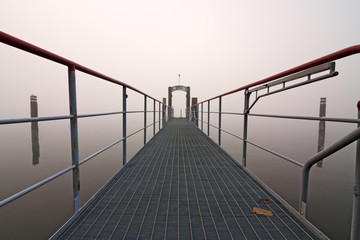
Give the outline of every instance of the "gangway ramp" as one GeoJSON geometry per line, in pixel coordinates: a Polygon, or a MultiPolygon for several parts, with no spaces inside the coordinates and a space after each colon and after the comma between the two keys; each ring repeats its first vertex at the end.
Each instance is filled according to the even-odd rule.
{"type": "Polygon", "coordinates": [[[319,239],[317,235],[284,206],[272,195],[259,184],[245,171],[222,149],[192,123],[184,119],[171,119],[163,129],[140,150],[112,179],[94,199],[91,203],[84,207],[80,214],[76,215],[55,234],[53,238],[66,239],[319,239]],[[274,215],[269,217],[252,212],[254,207],[270,211],[274,215]]]}

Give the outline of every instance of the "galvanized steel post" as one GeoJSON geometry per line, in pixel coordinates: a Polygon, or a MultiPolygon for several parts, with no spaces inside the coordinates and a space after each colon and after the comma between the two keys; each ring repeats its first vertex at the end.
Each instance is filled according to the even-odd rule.
{"type": "Polygon", "coordinates": [[[168,112],[168,118],[172,118],[173,117],[172,114],[172,87],[168,87],[168,107],[169,105],[168,112]]]}
{"type": "Polygon", "coordinates": [[[158,110],[159,108],[159,117],[158,115],[159,123],[159,132],[161,128],[161,110],[160,112],[161,107],[161,103],[159,101],[158,107],[159,105],[158,110]]]}
{"type": "Polygon", "coordinates": [[[144,94],[144,146],[146,143],[146,133],[147,127],[146,129],[147,119],[147,98],[144,94]]]}
{"type": "Polygon", "coordinates": [[[210,133],[210,99],[208,102],[208,120],[207,129],[208,135],[207,133],[208,137],[210,133]]]}
{"type": "MultiPolygon", "coordinates": [[[[352,143],[359,140],[360,136],[360,127],[359,127],[344,137],[327,148],[316,154],[313,157],[306,161],[303,167],[302,174],[301,192],[300,199],[300,207],[299,211],[302,216],[306,217],[307,201],[308,192],[309,178],[309,173],[312,166],[319,161],[338,151],[343,148],[352,143]]],[[[354,194],[357,195],[356,191],[354,194]]]]}
{"type": "Polygon", "coordinates": [[[80,187],[79,164],[79,147],[78,134],[77,111],[76,94],[75,71],[75,67],[73,66],[68,69],[69,94],[70,115],[71,115],[70,121],[71,135],[72,164],[76,166],[75,167],[72,172],[73,172],[73,204],[74,214],[80,210],[80,187]]]}
{"type": "Polygon", "coordinates": [[[244,114],[244,118],[243,133],[243,159],[242,163],[244,167],[246,167],[247,153],[247,141],[248,123],[249,105],[250,96],[251,92],[250,94],[247,88],[245,91],[244,114]]]}
{"type": "MultiPolygon", "coordinates": [[[[359,215],[360,207],[360,203],[359,199],[360,191],[360,140],[357,140],[356,156],[355,171],[355,178],[353,194],[354,194],[353,199],[353,207],[352,218],[351,239],[354,240],[359,240],[360,238],[360,225],[359,227],[360,221],[360,213],[359,215]]],[[[357,104],[358,112],[358,119],[360,119],[360,100],[357,104]]],[[[358,123],[357,127],[360,128],[360,123],[358,123]]]]}
{"type": "Polygon", "coordinates": [[[166,121],[166,98],[163,98],[163,102],[162,107],[163,105],[162,112],[162,125],[164,128],[166,121]]]}
{"type": "Polygon", "coordinates": [[[199,125],[199,105],[197,105],[197,98],[196,101],[195,111],[196,123],[197,128],[199,125]]]}
{"type": "Polygon", "coordinates": [[[126,88],[127,87],[123,86],[123,139],[124,137],[123,144],[123,165],[125,165],[127,160],[127,125],[127,105],[127,95],[126,88]]]}
{"type": "MultiPolygon", "coordinates": [[[[191,115],[190,100],[190,87],[185,87],[186,91],[186,116],[187,118],[191,117],[188,115],[191,115]]],[[[172,118],[174,116],[173,114],[172,118]]],[[[173,111],[172,113],[174,114],[173,111]]]]}
{"type": "Polygon", "coordinates": [[[191,120],[195,125],[195,107],[190,107],[191,115],[191,120]]]}
{"type": "Polygon", "coordinates": [[[153,102],[153,137],[155,134],[155,127],[156,129],[155,123],[156,119],[155,121],[156,107],[156,103],[154,99],[153,102]]]}
{"type": "Polygon", "coordinates": [[[197,97],[193,97],[192,100],[191,105],[192,105],[191,109],[192,111],[193,122],[198,128],[198,107],[197,102],[198,104],[198,99],[197,97]]]}
{"type": "Polygon", "coordinates": [[[201,130],[203,130],[203,103],[201,103],[201,130]]]}
{"type": "Polygon", "coordinates": [[[219,122],[218,126],[219,124],[218,129],[218,144],[221,145],[221,119],[222,103],[222,97],[219,97],[219,122]]]}
{"type": "Polygon", "coordinates": [[[189,114],[187,114],[189,122],[190,121],[192,121],[192,117],[193,111],[192,113],[192,109],[191,105],[188,109],[187,107],[187,112],[189,112],[189,114]]]}
{"type": "Polygon", "coordinates": [[[187,112],[186,116],[189,121],[192,121],[192,113],[193,115],[192,111],[192,107],[191,106],[187,108],[186,109],[186,114],[187,112]]]}

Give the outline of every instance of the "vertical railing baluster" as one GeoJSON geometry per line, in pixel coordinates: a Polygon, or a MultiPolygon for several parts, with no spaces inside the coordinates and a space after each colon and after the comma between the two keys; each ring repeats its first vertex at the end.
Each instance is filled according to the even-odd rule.
{"type": "Polygon", "coordinates": [[[147,119],[147,96],[144,95],[144,146],[146,143],[146,133],[147,127],[146,129],[147,119]]]}
{"type": "Polygon", "coordinates": [[[208,101],[208,117],[207,132],[208,134],[206,135],[210,136],[210,101],[208,101]]]}
{"type": "Polygon", "coordinates": [[[70,120],[71,136],[72,164],[76,167],[72,170],[73,176],[73,204],[74,214],[80,210],[80,189],[79,156],[79,148],[78,133],[77,110],[76,92],[75,71],[75,66],[73,66],[68,69],[69,94],[69,99],[70,115],[72,116],[70,120]]]}
{"type": "Polygon", "coordinates": [[[158,112],[159,117],[158,115],[159,122],[158,125],[159,123],[159,127],[158,131],[160,131],[161,127],[161,109],[160,111],[161,107],[161,103],[159,101],[158,108],[159,114],[158,112]]]}
{"type": "Polygon", "coordinates": [[[155,127],[156,124],[155,123],[156,119],[155,121],[156,107],[156,103],[154,99],[153,102],[153,136],[155,136],[155,131],[156,125],[155,127]]]}
{"type": "Polygon", "coordinates": [[[126,88],[127,87],[123,86],[123,139],[124,137],[123,144],[123,165],[125,165],[127,160],[127,93],[126,88]]]}
{"type": "Polygon", "coordinates": [[[199,127],[199,105],[196,105],[195,108],[196,123],[196,126],[199,127]]]}
{"type": "Polygon", "coordinates": [[[166,123],[166,98],[163,98],[162,109],[162,127],[164,127],[166,123]]]}
{"type": "MultiPolygon", "coordinates": [[[[358,139],[356,145],[356,151],[355,172],[355,178],[353,194],[353,202],[352,217],[351,236],[351,240],[356,240],[360,239],[360,225],[359,227],[360,219],[360,212],[359,214],[360,208],[360,203],[359,199],[360,195],[360,139],[358,139]]],[[[357,104],[358,112],[358,119],[360,119],[360,100],[357,104]]],[[[356,127],[360,128],[360,123],[358,123],[356,127]]]]}
{"type": "Polygon", "coordinates": [[[201,103],[201,129],[203,132],[203,103],[201,103]]]}
{"type": "Polygon", "coordinates": [[[250,94],[248,91],[248,89],[246,89],[245,92],[244,112],[244,117],[243,134],[243,156],[242,163],[244,167],[246,167],[247,153],[247,138],[248,126],[248,122],[249,106],[250,94]]]}
{"type": "Polygon", "coordinates": [[[219,121],[218,126],[219,124],[218,135],[218,144],[221,145],[221,119],[222,103],[222,97],[219,97],[219,121]]]}
{"type": "Polygon", "coordinates": [[[189,110],[189,119],[187,120],[194,122],[193,119],[193,109],[190,105],[189,110]]]}

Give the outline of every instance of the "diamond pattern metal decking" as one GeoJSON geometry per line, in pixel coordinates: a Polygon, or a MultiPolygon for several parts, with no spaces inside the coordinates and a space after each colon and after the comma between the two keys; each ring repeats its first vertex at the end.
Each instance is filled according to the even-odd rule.
{"type": "Polygon", "coordinates": [[[193,125],[185,120],[174,119],[145,146],[123,169],[97,198],[63,234],[60,239],[318,239],[315,235],[307,229],[270,195],[237,166],[215,143],[193,125]],[[253,206],[273,211],[274,216],[268,217],[252,213],[253,206]],[[268,204],[258,203],[261,198],[267,198],[272,202],[268,204]]]}

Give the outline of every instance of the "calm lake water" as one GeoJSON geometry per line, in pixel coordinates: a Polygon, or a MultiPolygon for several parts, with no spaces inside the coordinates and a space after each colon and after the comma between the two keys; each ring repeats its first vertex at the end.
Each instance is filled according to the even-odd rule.
{"type": "MultiPolygon", "coordinates": [[[[69,166],[71,162],[69,127],[68,120],[53,122],[39,122],[39,140],[40,156],[34,163],[31,139],[31,123],[24,124],[1,126],[1,150],[0,197],[3,199],[69,166]]],[[[310,182],[308,217],[315,225],[332,239],[348,239],[350,231],[352,202],[352,187],[354,179],[355,144],[324,160],[322,168],[312,168],[310,182]]],[[[46,185],[0,209],[0,239],[47,239],[72,216],[72,177],[70,172],[46,185]]],[[[303,162],[316,152],[317,134],[317,122],[306,123],[299,128],[294,128],[283,120],[267,120],[265,124],[252,118],[249,128],[249,138],[255,142],[303,162]],[[284,131],[278,132],[279,126],[284,131]],[[261,136],[255,133],[261,131],[261,136]]],[[[249,146],[248,159],[248,168],[264,181],[297,210],[298,205],[301,169],[270,154],[256,148],[249,146]]],[[[119,144],[81,166],[80,172],[81,180],[81,201],[83,205],[122,165],[122,145],[119,144]]],[[[94,119],[79,119],[80,153],[81,159],[118,139],[121,134],[121,120],[119,115],[94,119]],[[106,127],[111,125],[119,127],[113,129],[106,127]]],[[[226,134],[222,133],[222,146],[237,160],[241,160],[242,148],[242,142],[226,134]]],[[[228,117],[224,116],[223,120],[224,128],[241,135],[241,117],[228,117]],[[238,118],[240,125],[234,124],[238,118]]],[[[129,139],[129,157],[133,156],[142,145],[143,139],[142,132],[129,139]]],[[[329,145],[333,136],[339,129],[338,124],[328,124],[326,141],[329,145]]],[[[210,136],[217,142],[217,130],[211,127],[210,136]]],[[[133,116],[129,122],[141,125],[140,120],[136,120],[140,116],[133,116]]],[[[342,127],[344,132],[351,132],[352,126],[342,127]]],[[[152,135],[152,126],[146,131],[149,139],[152,135]]],[[[211,119],[215,125],[217,120],[211,119]]]]}
{"type": "MultiPolygon", "coordinates": [[[[33,154],[31,123],[0,126],[0,199],[4,199],[70,166],[71,162],[69,119],[39,123],[39,154],[33,154]]],[[[39,116],[68,115],[68,100],[67,69],[57,64],[11,49],[1,47],[1,51],[11,53],[14,57],[3,62],[0,77],[6,88],[1,88],[0,119],[8,119],[29,116],[29,96],[33,93],[39,97],[39,116]],[[17,66],[24,66],[20,72],[17,66]]],[[[308,217],[312,223],[332,239],[349,239],[350,233],[355,157],[355,144],[353,144],[325,159],[322,168],[314,167],[310,173],[310,183],[308,205],[308,217]]],[[[72,174],[70,172],[64,175],[0,209],[0,239],[47,239],[72,216],[72,174]]],[[[359,55],[354,60],[342,60],[337,63],[338,77],[272,96],[258,102],[250,112],[286,115],[318,116],[320,97],[327,97],[327,117],[357,118],[356,103],[360,98],[358,92],[360,75],[358,69],[359,55]]],[[[318,121],[291,120],[250,117],[248,139],[254,142],[303,163],[317,152],[318,121]]],[[[301,172],[300,168],[253,146],[248,146],[247,167],[294,207],[298,210],[301,172]]],[[[77,71],[77,97],[79,114],[110,112],[121,111],[122,101],[122,87],[108,83],[77,71]]],[[[80,160],[88,156],[122,137],[122,115],[79,119],[79,136],[80,160]]],[[[80,170],[81,186],[81,204],[83,204],[122,167],[122,144],[120,143],[81,166],[80,170]]],[[[326,122],[325,148],[356,128],[356,124],[332,123],[326,122]]],[[[230,153],[236,161],[241,161],[242,151],[242,141],[223,133],[222,138],[222,147],[230,153]]],[[[223,114],[222,125],[224,129],[242,137],[242,116],[223,114]]],[[[243,103],[243,92],[223,98],[223,112],[242,112],[243,103]]],[[[143,133],[138,133],[128,140],[128,158],[134,155],[143,145],[143,133]]],[[[128,114],[128,134],[143,127],[143,114],[128,114]]],[[[128,91],[129,110],[143,110],[143,95],[128,91]]],[[[211,114],[210,123],[218,125],[218,114],[211,114]]],[[[218,137],[216,129],[211,128],[210,137],[216,142],[218,137]]],[[[211,102],[211,111],[218,111],[218,99],[211,102]]],[[[152,126],[147,131],[148,141],[152,135],[152,126]]],[[[148,123],[152,122],[152,112],[147,115],[148,123]]],[[[148,100],[148,109],[152,109],[152,102],[148,100]]],[[[249,82],[238,81],[239,86],[249,82]]],[[[199,93],[192,89],[194,96],[199,93]]],[[[164,95],[168,92],[165,86],[164,95]]],[[[208,108],[204,104],[204,112],[208,108]]],[[[205,115],[203,120],[208,121],[205,115]]]]}
{"type": "MultiPolygon", "coordinates": [[[[69,121],[39,122],[39,158],[34,158],[31,139],[31,124],[27,123],[0,127],[0,157],[1,161],[0,176],[0,198],[3,199],[46,178],[71,165],[70,136],[69,121]]],[[[0,239],[47,239],[72,216],[72,173],[70,172],[64,175],[0,209],[0,239]]],[[[83,204],[122,167],[122,144],[120,143],[81,166],[80,172],[81,184],[81,203],[83,204]]],[[[94,119],[79,119],[80,160],[121,138],[121,116],[111,116],[94,119]],[[116,126],[112,129],[106,126],[116,126]]],[[[143,132],[135,135],[128,140],[128,155],[129,159],[139,150],[143,143],[143,132]]],[[[129,121],[139,129],[142,124],[137,124],[139,116],[130,116],[129,121]]],[[[148,141],[152,135],[153,127],[147,129],[148,141]]],[[[134,131],[133,126],[128,129],[129,134],[134,131]]],[[[158,131],[158,124],[155,129],[158,131]]]]}

